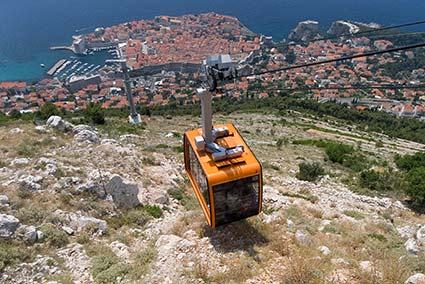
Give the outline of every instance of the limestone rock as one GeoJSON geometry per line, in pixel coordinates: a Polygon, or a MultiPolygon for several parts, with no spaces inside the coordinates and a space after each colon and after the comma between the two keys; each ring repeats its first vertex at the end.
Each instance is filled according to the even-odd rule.
{"type": "Polygon", "coordinates": [[[416,273],[418,274],[413,275],[406,280],[405,284],[425,284],[425,275],[421,273],[416,273]]]}
{"type": "Polygon", "coordinates": [[[71,274],[73,279],[73,283],[93,283],[93,280],[90,269],[91,269],[91,262],[84,249],[83,245],[79,244],[70,244],[64,249],[58,251],[57,255],[64,260],[64,264],[71,274]]]}
{"type": "Polygon", "coordinates": [[[3,238],[9,238],[13,236],[13,235],[20,225],[20,221],[15,217],[11,215],[1,214],[0,215],[0,237],[3,238]]]}
{"type": "Polygon", "coordinates": [[[74,140],[77,142],[84,143],[91,143],[95,144],[99,143],[99,138],[97,134],[93,131],[86,129],[83,130],[79,132],[74,136],[74,140]]]}
{"type": "Polygon", "coordinates": [[[5,195],[0,195],[0,205],[7,206],[9,203],[9,198],[5,195]]]}
{"type": "Polygon", "coordinates": [[[331,254],[331,250],[326,246],[322,246],[318,247],[318,249],[323,255],[327,256],[331,254]]]}
{"type": "Polygon", "coordinates": [[[34,244],[37,240],[37,231],[35,227],[33,226],[31,226],[21,225],[16,231],[15,233],[17,238],[21,239],[30,244],[34,244]]]}
{"type": "Polygon", "coordinates": [[[39,134],[43,134],[47,132],[46,128],[43,126],[36,126],[35,128],[36,132],[41,133],[39,134]]]}
{"type": "Polygon", "coordinates": [[[51,116],[47,121],[47,125],[56,129],[62,132],[66,132],[71,130],[73,129],[73,125],[70,123],[64,120],[59,116],[51,116]]]}
{"type": "Polygon", "coordinates": [[[118,241],[113,241],[109,246],[110,249],[119,257],[124,260],[129,260],[130,256],[130,251],[128,246],[118,241]]]}
{"type": "Polygon", "coordinates": [[[54,212],[54,216],[55,216],[62,220],[67,224],[74,230],[79,232],[80,231],[86,230],[96,235],[102,235],[106,234],[108,227],[106,221],[92,217],[85,216],[81,214],[78,210],[76,213],[72,212],[66,212],[58,209],[54,212]]]}
{"type": "Polygon", "coordinates": [[[17,166],[19,167],[29,165],[29,163],[32,161],[28,158],[17,158],[13,160],[12,159],[11,165],[13,166],[17,166]]]}
{"type": "Polygon", "coordinates": [[[136,207],[141,204],[138,197],[139,190],[137,184],[126,184],[120,176],[114,176],[105,186],[106,192],[112,196],[113,200],[117,207],[122,208],[132,208],[136,207]]]}
{"type": "Polygon", "coordinates": [[[179,242],[183,240],[182,238],[174,235],[161,235],[158,239],[155,244],[155,246],[158,252],[158,256],[161,260],[161,258],[165,258],[170,255],[176,250],[179,243],[179,242]]]}
{"type": "Polygon", "coordinates": [[[412,238],[411,238],[407,240],[404,245],[406,250],[411,254],[415,255],[419,253],[420,249],[417,244],[416,240],[412,238]]]}
{"type": "Polygon", "coordinates": [[[419,242],[421,246],[425,246],[425,225],[421,227],[416,233],[416,238],[418,242],[419,242]]]}
{"type": "Polygon", "coordinates": [[[19,178],[19,182],[21,186],[30,191],[36,191],[41,190],[41,185],[39,184],[43,179],[44,178],[40,176],[26,175],[27,176],[22,176],[19,178]]]}
{"type": "Polygon", "coordinates": [[[295,238],[298,239],[296,240],[303,244],[309,244],[310,242],[310,238],[303,232],[299,230],[297,230],[295,234],[295,238]]]}
{"type": "Polygon", "coordinates": [[[316,21],[303,21],[298,24],[296,28],[292,31],[288,37],[288,39],[295,41],[309,41],[320,36],[319,23],[316,21]]]}
{"type": "Polygon", "coordinates": [[[334,21],[331,26],[327,32],[328,34],[336,36],[339,36],[343,34],[354,34],[360,31],[360,28],[356,25],[352,23],[345,21],[334,21]]]}
{"type": "Polygon", "coordinates": [[[9,133],[12,134],[19,134],[24,132],[22,129],[18,128],[14,128],[10,130],[9,133]]]}

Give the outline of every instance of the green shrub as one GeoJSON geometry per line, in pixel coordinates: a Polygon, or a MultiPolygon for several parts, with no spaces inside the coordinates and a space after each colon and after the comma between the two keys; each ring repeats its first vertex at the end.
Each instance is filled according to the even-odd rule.
{"type": "Polygon", "coordinates": [[[404,191],[406,187],[406,184],[402,173],[390,172],[391,171],[378,172],[372,169],[370,170],[366,170],[361,172],[359,176],[359,185],[364,188],[367,188],[371,190],[380,191],[384,192],[385,191],[404,191]]]}
{"type": "Polygon", "coordinates": [[[300,164],[299,165],[299,171],[296,176],[298,179],[308,181],[314,182],[315,181],[325,174],[325,172],[323,168],[319,163],[315,162],[312,163],[304,162],[300,164]]]}
{"type": "Polygon", "coordinates": [[[41,223],[47,216],[47,215],[46,211],[38,207],[30,205],[30,206],[21,208],[17,211],[16,216],[22,223],[30,225],[35,225],[41,223]]]}
{"type": "Polygon", "coordinates": [[[408,186],[406,190],[407,193],[411,198],[415,205],[417,205],[423,207],[425,204],[425,166],[414,168],[408,172],[407,177],[408,186]]]}
{"type": "Polygon", "coordinates": [[[156,252],[154,248],[155,247],[149,247],[144,250],[138,253],[134,256],[132,269],[131,274],[131,278],[135,280],[140,279],[141,276],[146,274],[149,270],[150,265],[154,260],[156,256],[156,252]]]}
{"type": "Polygon", "coordinates": [[[159,218],[161,217],[163,213],[161,208],[159,206],[155,205],[145,205],[144,208],[148,214],[155,218],[159,218]]]}
{"type": "Polygon", "coordinates": [[[89,104],[87,107],[84,111],[84,116],[86,120],[94,124],[105,124],[105,112],[101,105],[100,104],[90,103],[89,104]]]}
{"type": "Polygon", "coordinates": [[[118,282],[118,278],[121,278],[127,274],[129,273],[130,267],[129,265],[121,264],[113,264],[113,265],[108,268],[108,269],[104,270],[97,274],[97,275],[94,279],[94,283],[99,284],[109,284],[120,283],[122,282],[118,282]]]}
{"type": "Polygon", "coordinates": [[[119,261],[118,257],[111,251],[107,250],[105,250],[100,254],[93,257],[92,256],[91,262],[92,266],[91,270],[94,277],[97,277],[99,274],[108,269],[112,266],[118,263],[119,261]]]}
{"type": "Polygon", "coordinates": [[[53,103],[47,102],[41,107],[40,112],[40,118],[44,120],[46,120],[51,116],[60,114],[57,108],[53,103]]]}
{"type": "Polygon", "coordinates": [[[340,143],[328,143],[325,148],[325,151],[327,155],[329,160],[336,163],[343,164],[344,160],[345,159],[347,155],[351,154],[354,152],[354,148],[350,146],[340,143]]]}
{"type": "Polygon", "coordinates": [[[59,248],[64,246],[68,244],[69,240],[68,241],[68,236],[63,230],[59,229],[55,226],[52,224],[46,224],[42,226],[40,230],[44,233],[43,241],[47,243],[50,247],[55,248],[59,248]]]}
{"type": "Polygon", "coordinates": [[[1,241],[0,244],[0,272],[4,270],[6,267],[15,265],[21,263],[30,259],[31,257],[30,253],[29,253],[28,249],[22,248],[21,247],[12,245],[12,244],[5,241],[1,241]]]}
{"type": "Polygon", "coordinates": [[[399,168],[406,171],[409,171],[414,168],[421,167],[425,167],[425,152],[418,152],[413,155],[407,155],[403,156],[397,155],[395,158],[395,162],[398,167],[399,168]]]}
{"type": "Polygon", "coordinates": [[[130,225],[135,225],[144,226],[151,218],[150,214],[145,211],[144,209],[139,207],[140,208],[137,208],[131,209],[125,212],[122,217],[125,224],[130,225]]]}

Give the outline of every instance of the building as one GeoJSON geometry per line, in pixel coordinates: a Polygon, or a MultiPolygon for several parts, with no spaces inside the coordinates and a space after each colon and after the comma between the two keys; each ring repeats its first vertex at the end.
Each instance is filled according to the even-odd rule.
{"type": "Polygon", "coordinates": [[[71,77],[68,83],[68,85],[70,92],[75,92],[93,84],[97,85],[101,83],[101,79],[100,75],[96,74],[98,75],[88,76],[75,76],[71,77]]]}
{"type": "Polygon", "coordinates": [[[72,46],[76,54],[85,54],[87,50],[86,41],[84,37],[80,36],[75,36],[72,38],[74,38],[72,46]]]}

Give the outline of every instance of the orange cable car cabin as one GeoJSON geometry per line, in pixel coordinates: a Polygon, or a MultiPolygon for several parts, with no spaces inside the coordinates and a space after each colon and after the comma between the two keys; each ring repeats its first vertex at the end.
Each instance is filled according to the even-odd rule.
{"type": "Polygon", "coordinates": [[[196,139],[202,135],[202,128],[185,132],[184,138],[184,155],[185,167],[197,198],[201,206],[208,223],[213,228],[259,214],[262,207],[262,169],[259,162],[232,123],[223,125],[217,125],[212,129],[218,129],[225,130],[215,139],[215,143],[229,151],[227,156],[222,159],[218,158],[212,153],[206,151],[205,147],[199,147],[196,139]],[[231,149],[244,149],[238,153],[231,149]]]}

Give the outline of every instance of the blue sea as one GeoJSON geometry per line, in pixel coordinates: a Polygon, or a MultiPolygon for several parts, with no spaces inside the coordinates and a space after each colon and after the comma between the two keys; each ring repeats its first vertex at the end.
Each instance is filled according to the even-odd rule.
{"type": "MultiPolygon", "coordinates": [[[[87,33],[100,26],[108,26],[137,19],[150,19],[158,15],[181,15],[191,13],[216,12],[236,16],[249,28],[255,32],[273,36],[275,41],[286,38],[291,29],[295,27],[299,21],[310,19],[319,21],[324,30],[335,20],[344,19],[366,22],[376,22],[385,25],[392,25],[425,19],[425,0],[155,0],[1,0],[0,5],[0,81],[15,80],[34,81],[43,78],[47,68],[62,58],[69,58],[72,54],[62,51],[48,51],[51,45],[70,44],[72,35],[80,33],[87,33]],[[40,67],[41,62],[46,65],[46,70],[40,67]]],[[[104,56],[95,55],[82,58],[86,62],[99,64],[105,60],[104,56]]],[[[425,30],[425,26],[420,26],[416,30],[425,30]]]]}

